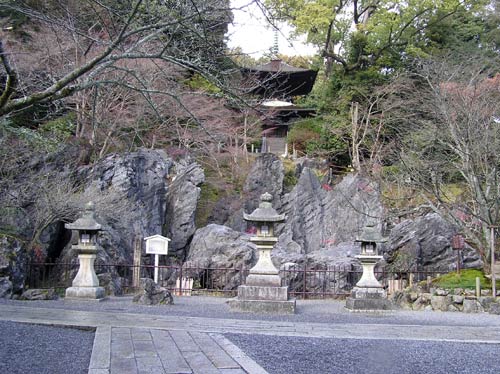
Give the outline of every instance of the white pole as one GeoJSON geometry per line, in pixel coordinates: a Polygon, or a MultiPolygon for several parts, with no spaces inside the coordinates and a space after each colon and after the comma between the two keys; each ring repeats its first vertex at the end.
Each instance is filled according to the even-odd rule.
{"type": "Polygon", "coordinates": [[[154,282],[158,284],[158,275],[159,259],[159,255],[157,254],[155,254],[155,260],[154,277],[154,282]]]}
{"type": "Polygon", "coordinates": [[[491,250],[491,272],[492,292],[492,296],[496,298],[496,287],[495,266],[495,247],[494,243],[495,237],[494,227],[492,225],[491,228],[491,236],[490,240],[491,250]]]}

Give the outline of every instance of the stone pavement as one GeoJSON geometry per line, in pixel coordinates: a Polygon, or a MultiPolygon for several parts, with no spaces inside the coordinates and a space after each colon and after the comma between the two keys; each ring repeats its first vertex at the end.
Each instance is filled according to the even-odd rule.
{"type": "Polygon", "coordinates": [[[250,359],[240,350],[220,334],[210,334],[199,332],[191,332],[176,330],[171,331],[155,329],[112,327],[97,327],[89,370],[89,374],[103,374],[107,373],[128,374],[142,373],[147,374],[173,373],[234,374],[257,373],[265,373],[267,372],[250,359]]]}
{"type": "Polygon", "coordinates": [[[0,304],[0,319],[21,322],[68,326],[97,327],[89,374],[124,373],[266,373],[263,369],[223,336],[224,333],[241,333],[308,337],[442,341],[500,344],[500,328],[496,326],[469,326],[377,324],[289,322],[255,320],[189,317],[173,315],[156,315],[87,311],[41,308],[8,304],[0,304]]]}

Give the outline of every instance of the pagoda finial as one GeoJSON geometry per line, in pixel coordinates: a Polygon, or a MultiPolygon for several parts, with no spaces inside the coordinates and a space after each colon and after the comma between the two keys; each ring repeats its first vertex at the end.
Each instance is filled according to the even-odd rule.
{"type": "Polygon", "coordinates": [[[278,29],[276,28],[274,28],[274,41],[273,46],[271,51],[274,56],[274,57],[278,57],[279,51],[279,45],[278,41],[279,41],[278,29]]]}

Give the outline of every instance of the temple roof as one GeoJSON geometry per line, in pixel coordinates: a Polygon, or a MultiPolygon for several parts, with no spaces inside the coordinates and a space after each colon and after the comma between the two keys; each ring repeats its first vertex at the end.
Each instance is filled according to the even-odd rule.
{"type": "Polygon", "coordinates": [[[246,83],[249,87],[248,91],[250,93],[266,97],[279,98],[285,98],[293,96],[306,95],[311,91],[317,75],[317,71],[300,68],[289,65],[280,60],[273,60],[268,63],[248,68],[242,68],[241,71],[246,78],[246,83]]]}

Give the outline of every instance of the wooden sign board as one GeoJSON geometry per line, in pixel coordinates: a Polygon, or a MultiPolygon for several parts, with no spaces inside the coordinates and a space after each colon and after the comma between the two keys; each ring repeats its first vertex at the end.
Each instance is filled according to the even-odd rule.
{"type": "Polygon", "coordinates": [[[144,239],[146,242],[146,254],[165,255],[169,254],[168,253],[168,244],[170,240],[169,238],[164,237],[160,235],[153,235],[155,236],[148,237],[144,239]]]}

